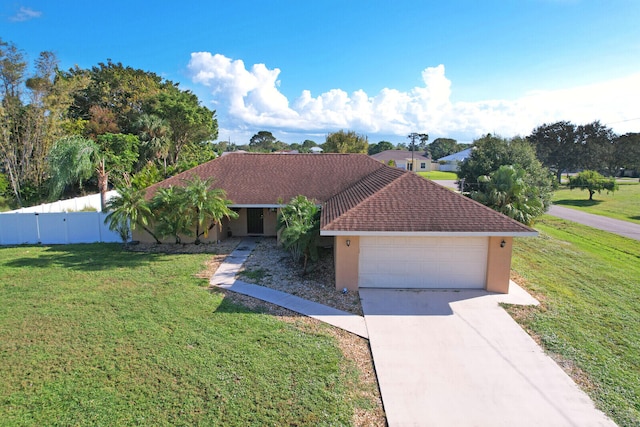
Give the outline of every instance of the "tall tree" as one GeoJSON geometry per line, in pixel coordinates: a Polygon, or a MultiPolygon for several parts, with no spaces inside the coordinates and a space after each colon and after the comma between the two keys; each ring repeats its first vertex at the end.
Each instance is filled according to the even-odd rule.
{"type": "Polygon", "coordinates": [[[614,145],[614,155],[616,160],[616,164],[618,168],[640,172],[640,133],[627,133],[616,138],[614,145]]]}
{"type": "Polygon", "coordinates": [[[127,134],[117,134],[107,133],[98,136],[96,141],[99,147],[99,156],[98,160],[103,160],[107,169],[115,180],[120,180],[134,172],[134,166],[138,160],[140,143],[137,135],[127,134]]]}
{"type": "Polygon", "coordinates": [[[529,186],[536,188],[546,210],[550,204],[551,195],[553,190],[553,182],[549,170],[543,166],[537,159],[533,148],[527,141],[520,138],[505,139],[490,135],[486,136],[474,141],[474,149],[469,157],[461,164],[457,173],[462,191],[466,193],[480,190],[480,177],[489,175],[504,165],[509,165],[523,169],[526,173],[523,178],[525,183],[529,186]]]}
{"type": "Polygon", "coordinates": [[[260,131],[251,137],[249,144],[250,149],[257,151],[268,152],[272,152],[281,149],[284,145],[282,142],[278,141],[274,135],[270,132],[266,131],[260,131]]]}
{"type": "Polygon", "coordinates": [[[138,129],[141,145],[143,149],[139,158],[140,164],[145,164],[150,161],[157,162],[164,166],[165,174],[167,166],[167,158],[169,154],[170,146],[169,132],[170,130],[166,120],[154,115],[145,113],[140,116],[136,124],[138,129]]]}
{"type": "Polygon", "coordinates": [[[581,125],[577,127],[578,143],[578,155],[581,169],[586,169],[600,171],[610,175],[614,175],[618,172],[615,169],[614,143],[616,136],[613,130],[597,121],[585,125],[581,125]]]}
{"type": "Polygon", "coordinates": [[[215,112],[201,105],[196,95],[189,91],[181,91],[177,86],[171,85],[165,88],[150,104],[146,109],[147,113],[156,115],[166,121],[170,130],[171,147],[169,155],[170,164],[176,164],[181,161],[189,161],[201,151],[206,151],[213,155],[213,149],[211,142],[218,137],[218,126],[215,112]]]}
{"type": "Polygon", "coordinates": [[[369,155],[373,155],[384,151],[390,150],[394,150],[395,146],[390,142],[386,141],[380,141],[376,144],[373,144],[369,145],[368,152],[369,155]]]}
{"type": "Polygon", "coordinates": [[[366,154],[368,147],[368,139],[365,135],[360,135],[353,131],[347,131],[341,130],[336,132],[330,133],[327,136],[325,142],[322,146],[324,153],[361,153],[366,154]]]}
{"type": "Polygon", "coordinates": [[[63,138],[57,141],[49,154],[50,184],[49,199],[54,200],[59,198],[67,187],[71,185],[77,185],[82,189],[82,183],[92,177],[98,162],[97,157],[99,149],[96,143],[88,139],[78,136],[72,136],[63,138]]]}
{"type": "Polygon", "coordinates": [[[7,175],[18,204],[22,207],[22,186],[24,179],[24,170],[22,166],[24,158],[22,148],[20,143],[21,123],[23,112],[23,106],[21,98],[22,92],[22,84],[25,78],[25,71],[27,64],[23,53],[12,42],[5,42],[0,39],[0,130],[0,154],[4,169],[7,175]]]}
{"type": "Polygon", "coordinates": [[[408,139],[412,142],[408,145],[410,151],[425,151],[429,137],[429,135],[425,133],[415,133],[415,132],[408,135],[408,139]]]}
{"type": "Polygon", "coordinates": [[[456,139],[444,138],[436,138],[432,143],[428,145],[427,149],[432,159],[437,160],[441,158],[461,151],[461,149],[458,145],[456,139]]]}
{"type": "Polygon", "coordinates": [[[561,121],[551,124],[544,124],[536,128],[528,138],[535,148],[537,157],[543,165],[554,172],[558,183],[560,183],[563,171],[570,171],[578,167],[579,163],[579,155],[578,136],[576,126],[570,122],[566,121],[561,121]]]}

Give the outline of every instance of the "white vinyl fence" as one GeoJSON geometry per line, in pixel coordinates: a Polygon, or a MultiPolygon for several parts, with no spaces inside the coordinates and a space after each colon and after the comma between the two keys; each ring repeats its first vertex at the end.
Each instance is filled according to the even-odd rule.
{"type": "Polygon", "coordinates": [[[33,244],[66,244],[104,242],[122,242],[119,234],[110,230],[103,222],[107,214],[100,212],[61,212],[59,213],[13,213],[0,215],[0,245],[33,244]]]}
{"type": "MultiPolygon", "coordinates": [[[[100,194],[94,195],[21,209],[0,214],[0,245],[33,244],[62,244],[108,242],[122,242],[119,234],[110,230],[104,222],[107,213],[100,212],[100,194]],[[76,212],[88,207],[94,208],[98,211],[76,212]]],[[[113,197],[118,192],[112,191],[107,194],[107,198],[113,197]]]]}

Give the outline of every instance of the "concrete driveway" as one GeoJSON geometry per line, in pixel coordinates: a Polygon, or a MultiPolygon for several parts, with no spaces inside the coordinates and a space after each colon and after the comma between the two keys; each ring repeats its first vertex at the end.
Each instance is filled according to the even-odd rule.
{"type": "Polygon", "coordinates": [[[615,426],[572,381],[552,359],[545,355],[541,349],[499,305],[500,301],[515,303],[536,302],[513,283],[510,295],[490,294],[484,291],[451,291],[360,289],[360,295],[385,411],[389,426],[615,426]]]}

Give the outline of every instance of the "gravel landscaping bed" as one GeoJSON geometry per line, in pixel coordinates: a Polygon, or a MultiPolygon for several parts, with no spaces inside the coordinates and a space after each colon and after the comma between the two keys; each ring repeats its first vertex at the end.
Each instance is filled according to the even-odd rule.
{"type": "Polygon", "coordinates": [[[320,259],[309,267],[309,271],[306,275],[302,275],[302,264],[294,262],[289,253],[276,244],[276,238],[262,238],[247,260],[238,276],[240,280],[282,291],[319,303],[362,316],[362,312],[358,292],[343,293],[335,289],[335,279],[333,257],[333,249],[324,247],[320,252],[320,259]]]}

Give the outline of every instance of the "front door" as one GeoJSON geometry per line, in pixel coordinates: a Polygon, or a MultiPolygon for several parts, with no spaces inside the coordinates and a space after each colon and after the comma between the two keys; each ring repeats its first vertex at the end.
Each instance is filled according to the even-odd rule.
{"type": "Polygon", "coordinates": [[[264,234],[263,212],[263,208],[247,208],[247,234],[264,234]]]}

